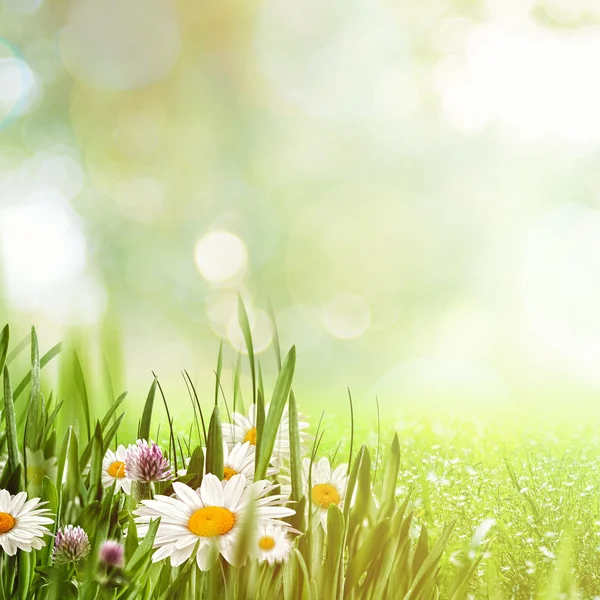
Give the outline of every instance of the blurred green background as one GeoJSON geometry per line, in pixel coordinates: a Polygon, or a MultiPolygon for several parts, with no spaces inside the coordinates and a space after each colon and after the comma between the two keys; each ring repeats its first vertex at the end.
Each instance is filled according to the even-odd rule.
{"type": "Polygon", "coordinates": [[[600,82],[600,2],[596,0],[326,0],[184,0],[0,0],[0,312],[19,340],[34,322],[46,349],[63,337],[85,349],[87,368],[102,380],[102,356],[110,366],[116,387],[128,387],[140,403],[155,370],[183,416],[189,408],[180,370],[187,367],[203,394],[211,398],[219,339],[224,339],[226,371],[230,371],[243,344],[235,316],[238,291],[249,307],[256,345],[267,379],[275,372],[267,305],[273,303],[284,347],[298,346],[297,395],[305,408],[346,414],[346,385],[352,388],[359,409],[372,416],[376,394],[390,419],[406,407],[493,416],[511,409],[577,414],[590,411],[600,390],[600,82]]]}

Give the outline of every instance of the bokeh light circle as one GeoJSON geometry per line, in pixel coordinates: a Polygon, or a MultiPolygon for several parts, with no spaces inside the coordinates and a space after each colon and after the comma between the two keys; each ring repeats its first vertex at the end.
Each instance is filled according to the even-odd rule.
{"type": "Polygon", "coordinates": [[[334,337],[341,339],[351,339],[360,337],[369,329],[371,318],[370,308],[365,298],[357,294],[340,294],[330,301],[323,311],[322,318],[323,324],[326,330],[334,337]]]}
{"type": "Polygon", "coordinates": [[[223,285],[237,280],[245,271],[248,259],[246,247],[239,237],[229,232],[223,231],[211,231],[202,237],[196,244],[194,253],[196,265],[201,274],[207,281],[216,285],[223,285]]]}

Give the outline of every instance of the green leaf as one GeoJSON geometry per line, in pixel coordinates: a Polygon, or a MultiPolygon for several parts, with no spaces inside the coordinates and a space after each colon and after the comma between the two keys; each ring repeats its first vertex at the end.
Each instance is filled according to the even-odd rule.
{"type": "Polygon", "coordinates": [[[256,403],[257,384],[256,379],[256,368],[254,351],[251,332],[246,309],[240,294],[238,294],[238,319],[240,327],[242,331],[246,346],[249,360],[252,380],[253,403],[256,403]]]}
{"type": "Polygon", "coordinates": [[[372,562],[377,560],[382,549],[382,541],[387,536],[390,520],[387,518],[378,522],[376,526],[368,531],[367,537],[356,552],[352,553],[349,557],[346,575],[345,590],[347,596],[358,583],[363,575],[367,570],[372,562]]]}
{"type": "Polygon", "coordinates": [[[102,496],[102,485],[101,481],[102,473],[102,463],[104,455],[103,438],[100,423],[97,422],[92,440],[92,448],[89,480],[88,501],[99,500],[102,496]]]}
{"type": "Polygon", "coordinates": [[[74,500],[78,496],[80,487],[80,475],[78,449],[78,442],[77,437],[73,429],[69,428],[69,439],[66,464],[67,472],[66,487],[68,496],[70,500],[74,500]]]}
{"type": "Polygon", "coordinates": [[[292,490],[291,501],[299,501],[303,494],[302,473],[302,456],[300,439],[299,418],[297,404],[294,392],[290,390],[289,407],[289,427],[290,449],[290,461],[291,483],[292,490]]]}
{"type": "Polygon", "coordinates": [[[206,472],[214,474],[221,480],[224,472],[222,430],[218,407],[214,406],[209,426],[207,447],[206,452],[206,472]]]}
{"type": "Polygon", "coordinates": [[[273,345],[274,350],[278,369],[280,371],[282,366],[281,349],[278,329],[277,326],[276,319],[273,308],[270,302],[268,304],[268,313],[271,323],[271,330],[273,345]]]}
{"type": "Polygon", "coordinates": [[[27,409],[26,432],[24,447],[27,447],[34,451],[39,449],[43,443],[44,423],[45,419],[43,413],[45,406],[41,396],[41,372],[39,350],[37,335],[34,326],[31,330],[31,374],[30,395],[29,404],[27,409]]]}
{"type": "Polygon", "coordinates": [[[219,350],[217,364],[215,385],[214,402],[216,406],[218,403],[219,392],[221,384],[222,367],[223,355],[222,357],[223,351],[223,343],[221,339],[219,350]]]}
{"type": "Polygon", "coordinates": [[[6,362],[7,353],[9,341],[9,326],[7,323],[4,327],[0,333],[0,369],[3,370],[6,362]]]}
{"type": "Polygon", "coordinates": [[[338,598],[338,581],[343,563],[343,550],[345,534],[344,518],[342,512],[337,505],[331,504],[328,509],[327,514],[327,551],[325,559],[324,568],[325,580],[323,598],[333,599],[338,598]]]}
{"type": "Polygon", "coordinates": [[[434,579],[437,570],[437,566],[454,526],[454,522],[445,527],[435,545],[421,566],[415,578],[411,587],[405,596],[405,600],[416,600],[420,596],[422,591],[430,585],[434,579]]]}
{"type": "Polygon", "coordinates": [[[287,356],[277,379],[261,438],[257,441],[260,449],[255,472],[255,481],[266,478],[266,474],[271,458],[278,430],[282,416],[291,388],[295,367],[296,357],[296,351],[294,345],[290,350],[287,356]]]}
{"type": "MultiPolygon", "coordinates": [[[[62,344],[58,343],[47,352],[40,360],[40,368],[42,369],[54,358],[60,353],[62,348],[62,344]]],[[[30,370],[15,389],[13,395],[14,401],[18,400],[18,399],[30,383],[31,377],[31,372],[30,370]]]]}
{"type": "Polygon", "coordinates": [[[81,401],[84,413],[88,442],[91,438],[91,428],[90,415],[89,402],[85,380],[80,360],[76,352],[73,350],[73,373],[75,385],[81,401]]]}
{"type": "Polygon", "coordinates": [[[4,416],[6,425],[8,452],[8,462],[13,473],[20,464],[17,434],[16,416],[14,408],[13,397],[9,372],[5,364],[3,373],[4,379],[4,416]]]}
{"type": "Polygon", "coordinates": [[[138,546],[139,542],[137,534],[137,527],[133,518],[131,514],[129,514],[128,521],[127,535],[125,538],[125,555],[126,563],[129,563],[130,560],[138,546]]]}
{"type": "Polygon", "coordinates": [[[160,519],[156,519],[151,522],[148,528],[148,531],[126,566],[126,572],[133,580],[136,576],[145,566],[147,559],[152,551],[154,540],[160,523],[160,519]]]}
{"type": "Polygon", "coordinates": [[[151,421],[154,402],[157,384],[157,379],[155,376],[154,378],[147,396],[141,420],[138,431],[138,439],[144,439],[149,441],[151,437],[150,433],[151,427],[151,421]]]}
{"type": "Polygon", "coordinates": [[[398,435],[395,433],[390,450],[387,456],[386,465],[383,479],[383,483],[381,499],[381,506],[383,507],[386,502],[391,502],[395,503],[395,492],[397,483],[400,464],[400,445],[398,435]]]}
{"type": "Polygon", "coordinates": [[[10,365],[13,360],[23,351],[26,349],[30,342],[30,335],[26,335],[13,349],[6,357],[6,365],[10,365]]]}

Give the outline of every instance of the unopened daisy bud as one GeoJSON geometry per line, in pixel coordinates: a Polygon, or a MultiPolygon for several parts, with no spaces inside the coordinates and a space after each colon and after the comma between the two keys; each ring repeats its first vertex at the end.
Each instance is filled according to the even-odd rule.
{"type": "Polygon", "coordinates": [[[53,561],[56,563],[62,563],[75,562],[86,556],[90,550],[90,545],[88,537],[85,531],[79,526],[68,525],[58,530],[55,537],[55,541],[53,551],[53,561]]]}
{"type": "Polygon", "coordinates": [[[107,540],[101,547],[99,554],[100,561],[107,566],[121,568],[124,566],[124,548],[119,542],[107,540]]]}
{"type": "Polygon", "coordinates": [[[169,480],[172,476],[172,472],[168,462],[164,456],[159,446],[151,441],[150,446],[146,440],[137,440],[136,445],[129,445],[125,459],[125,468],[128,477],[134,481],[151,482],[169,480]]]}

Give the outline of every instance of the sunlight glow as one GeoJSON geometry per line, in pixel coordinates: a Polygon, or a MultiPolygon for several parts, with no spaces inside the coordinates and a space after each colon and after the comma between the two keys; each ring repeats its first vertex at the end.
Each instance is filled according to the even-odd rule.
{"type": "Polygon", "coordinates": [[[594,143],[600,141],[600,114],[597,109],[600,102],[600,83],[592,74],[600,60],[600,38],[596,29],[572,34],[543,28],[525,19],[518,21],[499,21],[474,27],[467,38],[463,57],[445,57],[434,70],[434,82],[440,88],[444,116],[451,125],[464,132],[476,132],[482,130],[489,118],[494,118],[508,128],[528,138],[550,135],[574,143],[594,143]]]}
{"type": "Polygon", "coordinates": [[[234,234],[224,231],[213,231],[208,233],[199,240],[195,248],[195,260],[197,267],[204,278],[211,283],[224,286],[234,283],[245,271],[247,264],[247,250],[241,239],[234,234]]]}
{"type": "Polygon", "coordinates": [[[534,227],[529,236],[525,250],[522,277],[525,310],[534,335],[542,342],[546,356],[549,348],[566,365],[582,374],[598,379],[598,366],[600,360],[600,296],[600,212],[584,204],[574,202],[565,204],[551,211],[534,227]]]}

